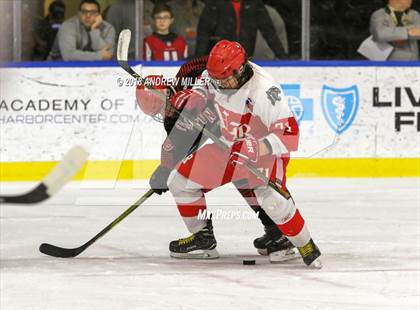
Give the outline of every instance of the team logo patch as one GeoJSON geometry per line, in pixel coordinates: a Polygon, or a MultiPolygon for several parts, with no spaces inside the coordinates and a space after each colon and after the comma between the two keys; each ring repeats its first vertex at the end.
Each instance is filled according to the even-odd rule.
{"type": "Polygon", "coordinates": [[[266,93],[268,98],[273,106],[276,104],[274,103],[281,101],[281,90],[277,87],[272,86],[266,93]]]}
{"type": "Polygon", "coordinates": [[[328,124],[336,133],[341,134],[350,127],[356,116],[359,103],[359,92],[358,87],[354,85],[348,88],[334,88],[324,85],[322,89],[321,102],[322,110],[328,124]]]}

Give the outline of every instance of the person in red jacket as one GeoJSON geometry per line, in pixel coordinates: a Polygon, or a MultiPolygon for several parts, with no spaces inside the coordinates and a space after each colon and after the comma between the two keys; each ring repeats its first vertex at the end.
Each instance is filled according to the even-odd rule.
{"type": "Polygon", "coordinates": [[[182,37],[170,31],[170,28],[174,20],[173,14],[171,8],[165,4],[157,4],[153,10],[152,14],[155,30],[152,35],[148,36],[144,39],[144,60],[151,61],[151,60],[160,61],[175,61],[187,58],[188,54],[188,46],[186,40],[182,37]]]}

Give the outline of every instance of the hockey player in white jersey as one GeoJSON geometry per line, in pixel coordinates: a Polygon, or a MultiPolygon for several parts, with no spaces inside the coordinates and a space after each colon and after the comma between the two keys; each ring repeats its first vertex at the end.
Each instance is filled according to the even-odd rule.
{"type": "Polygon", "coordinates": [[[319,267],[320,263],[318,258],[321,254],[311,237],[304,220],[291,198],[287,199],[249,172],[244,163],[250,163],[255,166],[280,187],[286,190],[285,172],[290,156],[290,152],[297,150],[299,133],[297,123],[289,109],[282,92],[271,77],[262,68],[247,60],[246,54],[240,43],[224,40],[217,43],[211,51],[203,77],[209,76],[213,82],[207,87],[197,88],[213,99],[215,107],[221,121],[221,140],[231,147],[229,151],[224,150],[215,144],[208,144],[194,152],[182,161],[172,173],[168,181],[168,186],[175,199],[179,212],[192,236],[170,242],[171,256],[179,258],[217,258],[216,241],[210,220],[199,219],[198,214],[206,209],[205,193],[230,182],[240,181],[254,191],[258,202],[278,227],[298,249],[306,265],[319,267]]]}

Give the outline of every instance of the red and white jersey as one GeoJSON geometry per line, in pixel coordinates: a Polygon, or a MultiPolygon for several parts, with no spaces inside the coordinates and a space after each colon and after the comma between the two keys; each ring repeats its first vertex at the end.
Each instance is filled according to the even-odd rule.
{"type": "MultiPolygon", "coordinates": [[[[299,131],[297,123],[290,110],[283,92],[270,75],[269,75],[259,66],[250,62],[254,73],[252,77],[238,90],[222,90],[211,84],[208,91],[215,96],[216,109],[219,115],[221,122],[222,139],[227,143],[231,145],[234,140],[247,134],[251,134],[258,139],[267,139],[272,147],[272,154],[278,156],[286,155],[293,151],[297,150],[298,145],[299,131]]],[[[203,74],[204,77],[208,76],[207,70],[203,74]]]]}
{"type": "Polygon", "coordinates": [[[188,54],[188,46],[186,41],[184,38],[173,33],[169,33],[168,35],[160,35],[156,33],[151,34],[153,35],[147,36],[144,40],[144,60],[151,61],[151,60],[162,61],[174,61],[181,60],[187,58],[188,54]]]}

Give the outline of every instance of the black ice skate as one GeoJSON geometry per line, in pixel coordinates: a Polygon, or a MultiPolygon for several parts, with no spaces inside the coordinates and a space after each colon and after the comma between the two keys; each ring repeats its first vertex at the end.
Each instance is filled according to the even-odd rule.
{"type": "Polygon", "coordinates": [[[275,241],[267,247],[267,252],[269,256],[269,259],[271,263],[277,263],[286,261],[299,258],[300,256],[298,251],[296,247],[288,240],[286,236],[283,235],[278,241],[275,241]]]}
{"type": "Polygon", "coordinates": [[[318,269],[322,268],[322,264],[319,258],[321,255],[321,253],[319,249],[315,244],[311,238],[310,240],[307,244],[302,247],[298,247],[299,253],[300,253],[305,264],[310,267],[318,269]]]}
{"type": "Polygon", "coordinates": [[[254,245],[260,255],[269,255],[271,262],[275,263],[297,258],[300,257],[295,247],[281,232],[275,224],[270,226],[264,226],[265,233],[264,235],[254,240],[254,245]]]}
{"type": "Polygon", "coordinates": [[[207,220],[207,224],[203,229],[196,233],[186,238],[185,238],[170,242],[169,248],[170,252],[170,256],[175,258],[194,259],[212,259],[220,257],[216,249],[217,243],[213,233],[213,229],[211,220],[207,220]]]}
{"type": "Polygon", "coordinates": [[[268,252],[267,247],[273,243],[280,240],[281,239],[283,235],[276,225],[271,225],[269,226],[264,226],[264,231],[265,231],[264,235],[254,240],[254,246],[257,250],[260,255],[268,255],[268,252]]]}

